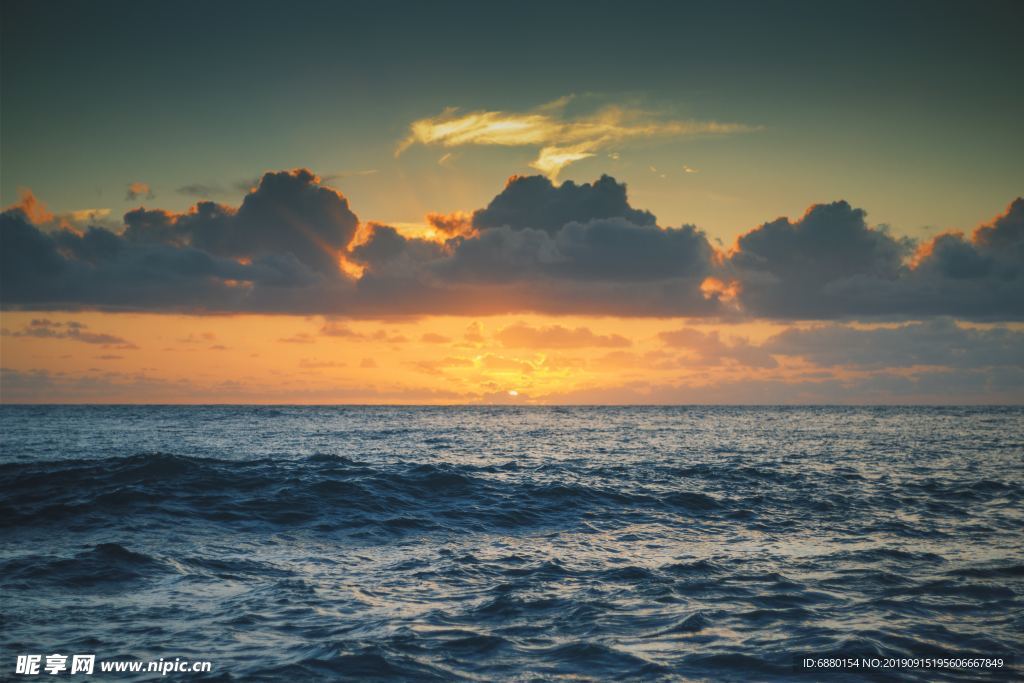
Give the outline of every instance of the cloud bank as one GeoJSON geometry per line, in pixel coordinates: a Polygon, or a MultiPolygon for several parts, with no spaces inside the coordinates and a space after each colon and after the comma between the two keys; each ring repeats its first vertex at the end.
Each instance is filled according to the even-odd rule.
{"type": "Polygon", "coordinates": [[[865,212],[841,201],[813,206],[800,218],[771,220],[742,235],[731,250],[717,250],[696,226],[660,227],[654,215],[630,205],[625,187],[607,175],[590,184],[556,183],[542,176],[513,177],[487,206],[473,212],[430,215],[431,236],[410,237],[396,227],[360,222],[344,196],[306,169],[266,173],[237,208],[204,200],[182,214],[144,207],[126,213],[119,228],[73,225],[23,202],[0,213],[0,302],[5,309],[104,310],[308,314],[366,317],[532,313],[673,317],[744,317],[803,320],[953,317],[1007,322],[1024,318],[1024,199],[1014,200],[1004,213],[969,234],[947,233],[920,244],[868,224],[865,212]]]}

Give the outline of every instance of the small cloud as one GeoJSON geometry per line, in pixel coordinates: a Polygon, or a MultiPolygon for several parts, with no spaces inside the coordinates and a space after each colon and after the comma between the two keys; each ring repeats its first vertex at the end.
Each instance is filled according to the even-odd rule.
{"type": "Polygon", "coordinates": [[[347,338],[360,339],[364,338],[364,335],[353,330],[345,325],[336,323],[328,320],[321,328],[320,334],[325,336],[347,338]]]}
{"type": "Polygon", "coordinates": [[[300,344],[311,344],[315,342],[315,339],[313,335],[306,333],[298,333],[291,336],[277,339],[280,343],[300,344]]]}
{"type": "Polygon", "coordinates": [[[694,174],[699,173],[699,170],[695,168],[691,167],[687,165],[683,165],[682,168],[684,172],[685,173],[690,174],[694,174]]]}
{"type": "Polygon", "coordinates": [[[474,320],[467,328],[463,336],[464,341],[475,344],[478,344],[484,342],[483,325],[479,322],[474,320]]]}
{"type": "Polygon", "coordinates": [[[476,232],[472,223],[474,214],[464,211],[456,211],[448,214],[431,212],[426,215],[426,221],[429,227],[446,238],[458,236],[475,236],[476,232]]]}
{"type": "Polygon", "coordinates": [[[177,188],[177,193],[182,195],[200,198],[208,198],[213,196],[225,194],[224,188],[218,184],[193,183],[177,188]]]}
{"type": "Polygon", "coordinates": [[[586,327],[569,328],[559,325],[540,327],[533,327],[521,322],[504,328],[495,334],[495,338],[501,342],[503,346],[513,348],[580,348],[591,347],[622,348],[631,346],[632,342],[627,338],[617,334],[605,335],[597,334],[586,327]]]}
{"type": "Polygon", "coordinates": [[[534,372],[535,368],[529,361],[492,354],[486,354],[480,357],[480,366],[485,370],[502,373],[513,372],[517,372],[523,374],[530,374],[534,372]]]}
{"type": "Polygon", "coordinates": [[[424,343],[437,344],[450,343],[451,339],[443,335],[432,333],[424,333],[419,340],[424,343]]]}
{"type": "Polygon", "coordinates": [[[349,178],[370,176],[379,173],[379,169],[363,169],[365,170],[347,171],[343,171],[321,176],[321,180],[325,182],[336,180],[349,178]]]}
{"type": "Polygon", "coordinates": [[[451,162],[455,160],[455,154],[452,152],[447,152],[440,157],[437,162],[439,166],[446,167],[450,166],[451,162]]]}
{"type": "Polygon", "coordinates": [[[64,339],[83,343],[99,345],[110,348],[127,349],[137,349],[137,346],[121,337],[109,334],[92,332],[88,330],[88,326],[75,321],[61,322],[56,322],[46,319],[34,319],[22,329],[15,331],[4,329],[0,332],[3,336],[60,339],[64,339]]]}
{"type": "Polygon", "coordinates": [[[233,182],[232,187],[236,190],[248,193],[253,191],[260,185],[260,177],[253,177],[255,178],[243,179],[233,182]]]}
{"type": "Polygon", "coordinates": [[[299,367],[307,369],[315,369],[338,368],[346,367],[346,363],[340,361],[322,360],[307,358],[302,358],[299,363],[299,367]]]}
{"type": "Polygon", "coordinates": [[[377,341],[385,343],[400,344],[406,343],[410,340],[403,335],[382,330],[378,330],[369,337],[374,341],[377,341]]]}
{"type": "Polygon", "coordinates": [[[19,193],[20,197],[19,201],[5,208],[4,211],[9,211],[13,209],[20,209],[30,221],[37,224],[45,224],[54,220],[54,214],[49,211],[44,202],[36,197],[31,189],[25,188],[20,188],[19,193]]]}
{"type": "Polygon", "coordinates": [[[178,343],[189,344],[206,344],[215,340],[216,338],[216,334],[209,332],[204,332],[202,333],[189,333],[186,337],[177,339],[178,343]]]}
{"type": "Polygon", "coordinates": [[[126,201],[134,201],[138,199],[154,199],[155,195],[148,184],[143,182],[131,182],[128,186],[126,194],[126,201]]]}
{"type": "Polygon", "coordinates": [[[378,366],[376,362],[373,358],[363,358],[360,363],[360,368],[368,369],[377,368],[378,366]]]}
{"type": "Polygon", "coordinates": [[[63,218],[72,223],[80,223],[84,224],[93,223],[109,217],[111,213],[111,209],[107,208],[89,208],[73,210],[57,216],[58,219],[63,218]]]}

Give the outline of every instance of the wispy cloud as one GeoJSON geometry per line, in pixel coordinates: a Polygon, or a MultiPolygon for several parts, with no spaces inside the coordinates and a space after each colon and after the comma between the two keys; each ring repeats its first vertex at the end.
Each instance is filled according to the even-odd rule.
{"type": "Polygon", "coordinates": [[[573,117],[565,114],[565,106],[570,98],[563,98],[553,103],[525,112],[494,111],[484,110],[464,113],[455,108],[445,109],[440,115],[417,120],[410,125],[409,134],[396,147],[396,157],[415,144],[434,145],[450,148],[471,145],[485,146],[538,147],[538,156],[530,165],[553,179],[569,164],[594,156],[611,145],[619,145],[629,140],[748,132],[757,129],[749,125],[711,121],[683,120],[668,119],[644,110],[619,106],[607,106],[591,114],[573,117]]]}
{"type": "Polygon", "coordinates": [[[109,348],[132,349],[138,348],[133,344],[121,337],[109,334],[93,332],[89,330],[87,325],[76,321],[56,322],[46,319],[33,319],[24,329],[13,331],[4,329],[0,332],[3,336],[63,339],[89,344],[101,345],[109,348]]]}

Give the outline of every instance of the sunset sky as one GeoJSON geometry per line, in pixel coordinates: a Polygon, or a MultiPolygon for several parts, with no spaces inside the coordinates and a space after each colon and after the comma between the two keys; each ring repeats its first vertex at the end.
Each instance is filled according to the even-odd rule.
{"type": "Polygon", "coordinates": [[[1024,100],[1021,2],[412,3],[408,2],[61,2],[4,0],[0,49],[0,359],[3,402],[290,403],[1024,403],[1024,100]]]}

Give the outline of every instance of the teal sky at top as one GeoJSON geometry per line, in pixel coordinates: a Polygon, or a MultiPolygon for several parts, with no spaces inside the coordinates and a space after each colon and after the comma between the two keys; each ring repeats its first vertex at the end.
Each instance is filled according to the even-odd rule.
{"type": "Polygon", "coordinates": [[[195,183],[223,188],[213,199],[236,205],[242,194],[237,185],[265,170],[304,166],[332,179],[363,220],[418,221],[424,212],[478,208],[514,173],[527,173],[536,148],[460,148],[446,167],[436,163],[445,150],[419,146],[394,159],[394,147],[412,121],[452,108],[524,111],[572,92],[607,103],[630,102],[672,117],[761,125],[759,132],[713,138],[622,144],[617,161],[604,155],[569,166],[561,177],[585,182],[607,172],[628,183],[634,205],[653,210],[664,224],[695,223],[724,240],[779,215],[800,213],[809,203],[846,199],[898,232],[922,236],[939,229],[974,227],[1024,191],[1024,42],[1020,38],[1023,2],[504,2],[64,2],[3,0],[0,96],[0,198],[5,206],[17,200],[18,188],[30,188],[55,211],[105,207],[117,215],[142,201],[148,206],[182,210],[195,200],[177,189],[195,183]],[[125,187],[134,180],[149,183],[156,198],[127,201],[125,187]]]}

